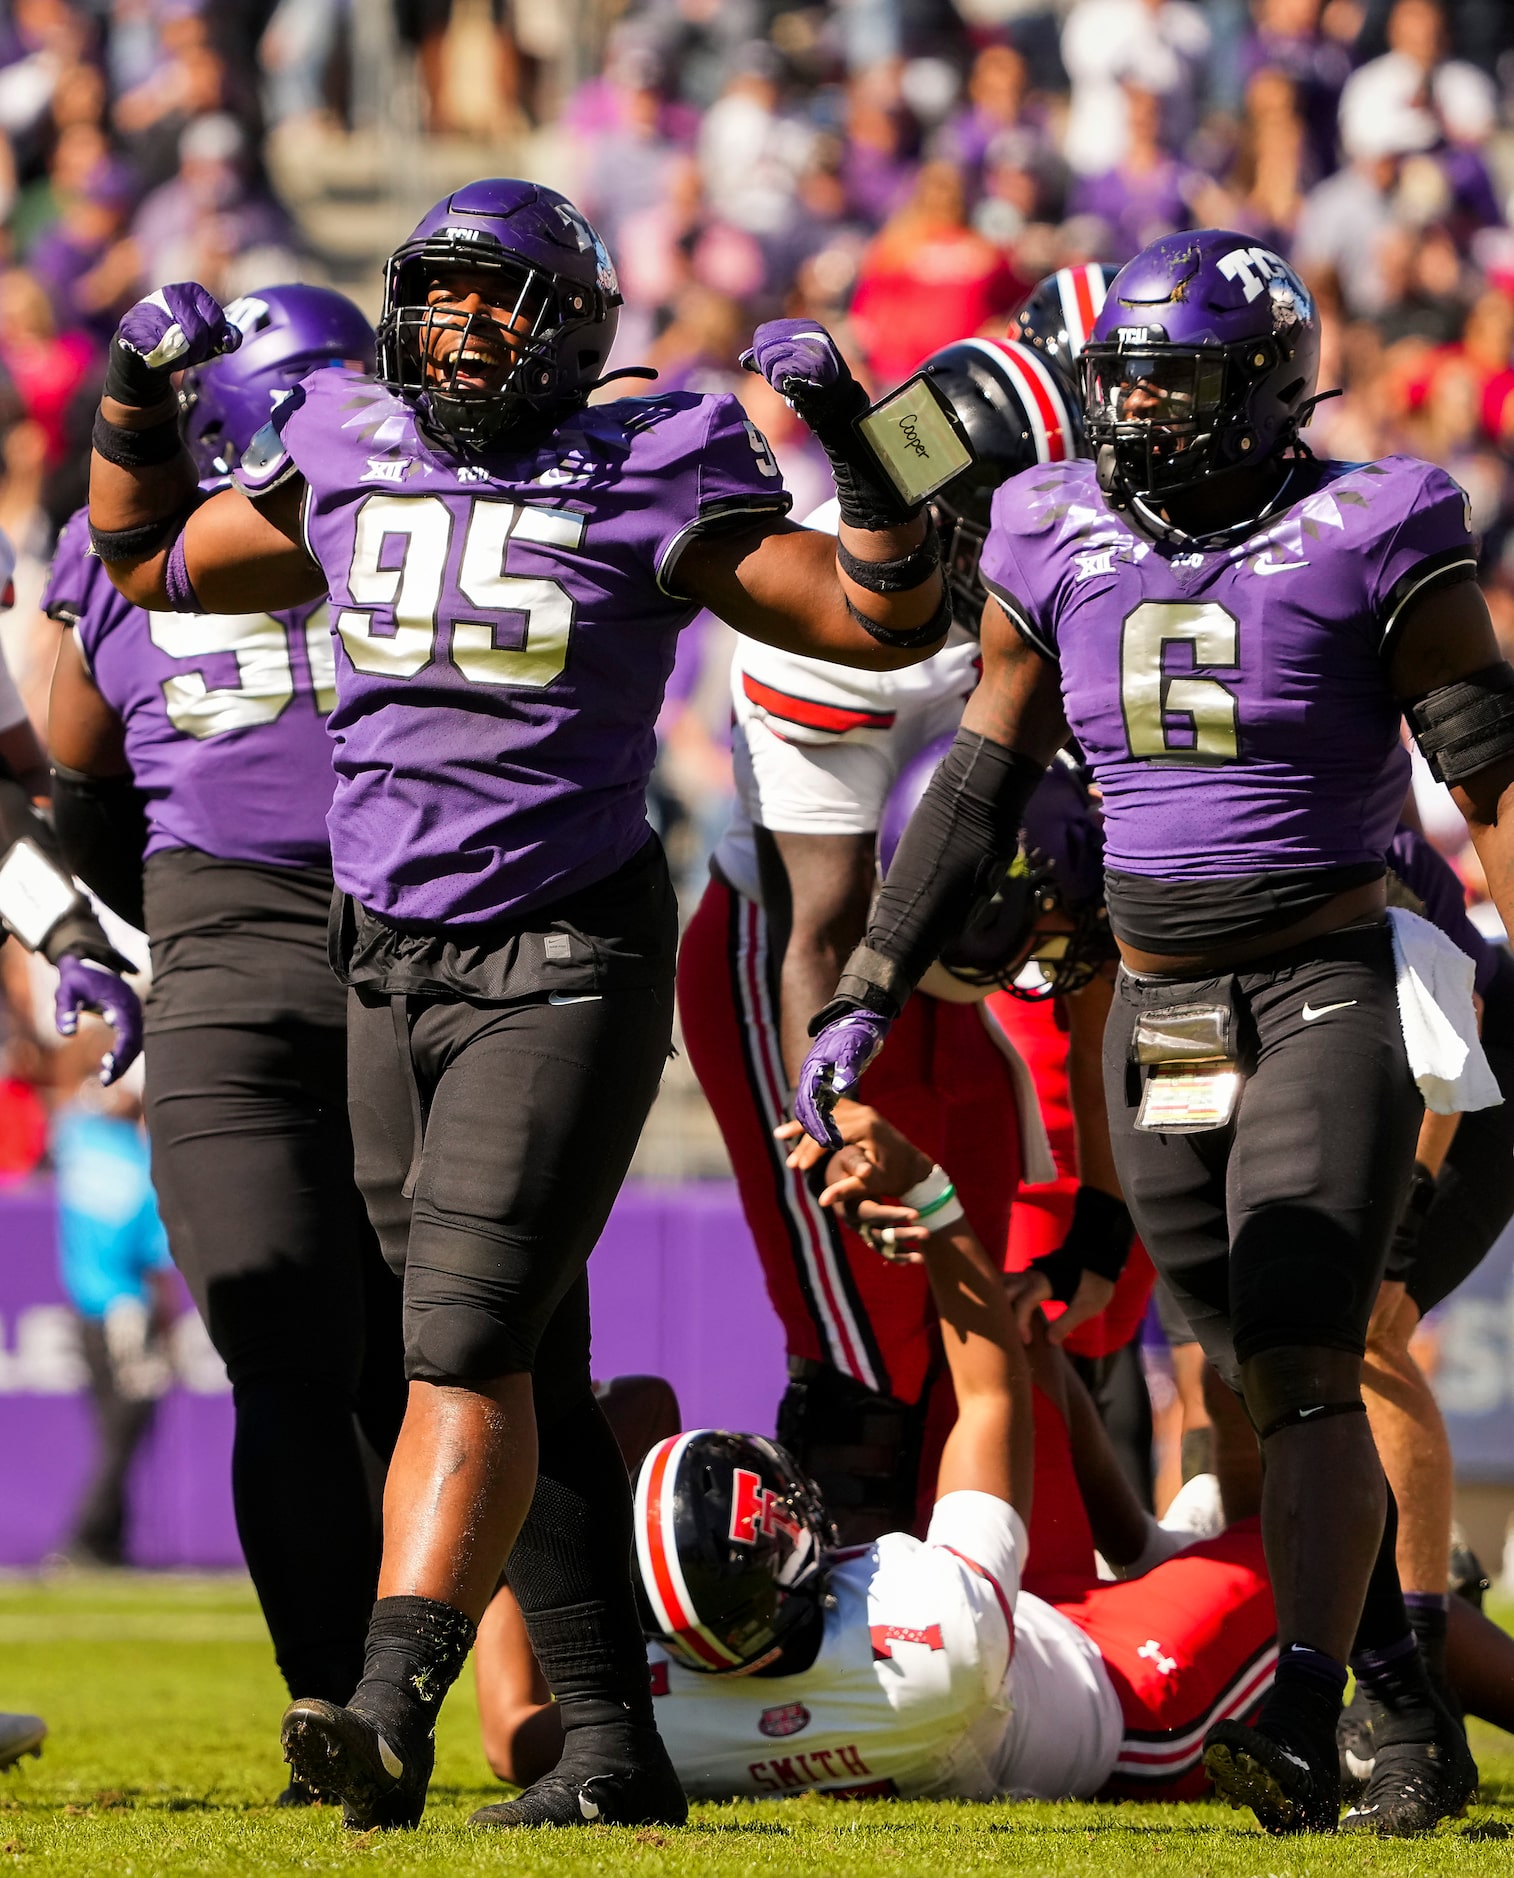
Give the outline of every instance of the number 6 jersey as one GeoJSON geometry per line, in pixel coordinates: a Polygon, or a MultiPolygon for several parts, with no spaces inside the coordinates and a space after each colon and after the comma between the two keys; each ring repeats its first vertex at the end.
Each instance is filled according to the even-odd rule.
{"type": "Polygon", "coordinates": [[[1121,920],[1121,876],[1179,882],[1175,902],[1202,903],[1201,883],[1252,879],[1252,901],[1280,903],[1275,883],[1316,872],[1340,888],[1378,875],[1395,828],[1410,774],[1387,668],[1397,626],[1412,601],[1437,585],[1471,577],[1475,567],[1465,496],[1444,471],[1412,458],[1392,457],[1371,464],[1297,461],[1275,509],[1248,537],[1218,548],[1178,549],[1154,542],[1106,503],[1089,460],[1032,469],[999,488],[981,564],[982,578],[1029,643],[1060,666],[1065,712],[1102,790],[1111,918],[1122,938],[1149,944],[1121,920]]]}
{"type": "Polygon", "coordinates": [[[679,631],[696,611],[671,580],[678,556],[693,534],[744,515],[784,514],[790,502],[765,443],[734,398],[675,393],[586,408],[532,439],[463,456],[433,446],[399,397],[354,373],[318,372],[279,411],[244,461],[238,480],[254,496],[296,469],[305,481],[305,541],[328,578],[337,651],[337,706],[331,720],[338,783],[329,822],[337,883],[368,911],[407,928],[478,928],[527,914],[614,875],[646,844],[645,790],[654,755],[654,726],[679,631]]]}

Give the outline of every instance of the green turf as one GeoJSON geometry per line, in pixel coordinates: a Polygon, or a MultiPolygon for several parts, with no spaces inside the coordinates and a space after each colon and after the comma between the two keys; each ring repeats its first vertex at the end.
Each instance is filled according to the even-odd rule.
{"type": "Polygon", "coordinates": [[[1419,1844],[1267,1840],[1241,1815],[1213,1806],[837,1804],[813,1799],[697,1809],[686,1832],[604,1829],[499,1837],[471,1834],[463,1823],[471,1809],[498,1796],[478,1747],[470,1676],[450,1698],[439,1733],[437,1776],[425,1822],[418,1834],[347,1836],[332,1809],[290,1815],[269,1804],[284,1780],[275,1735],[283,1695],[249,1587],[240,1579],[105,1576],[0,1583],[0,1707],[39,1711],[53,1730],[43,1755],[0,1784],[0,1869],[51,1875],[225,1873],[549,1871],[566,1878],[625,1871],[648,1878],[884,1874],[889,1878],[995,1870],[1200,1878],[1302,1878],[1302,1874],[1514,1873],[1514,1740],[1479,1730],[1485,1794],[1469,1820],[1419,1844]]]}

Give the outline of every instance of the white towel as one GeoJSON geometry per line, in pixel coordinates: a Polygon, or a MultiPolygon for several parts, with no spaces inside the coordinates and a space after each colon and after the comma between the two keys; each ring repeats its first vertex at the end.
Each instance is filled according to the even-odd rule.
{"type": "Polygon", "coordinates": [[[1463,1113],[1497,1105],[1503,1099],[1478,1038],[1473,994],[1474,970],[1472,961],[1440,928],[1404,909],[1391,907],[1389,914],[1401,1025],[1411,1070],[1429,1109],[1440,1114],[1463,1113]]]}

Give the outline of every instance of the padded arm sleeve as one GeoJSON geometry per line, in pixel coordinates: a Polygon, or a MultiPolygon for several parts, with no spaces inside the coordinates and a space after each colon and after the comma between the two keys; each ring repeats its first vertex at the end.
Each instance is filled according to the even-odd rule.
{"type": "Polygon", "coordinates": [[[986,907],[1017,850],[1023,811],[1045,771],[1045,765],[973,732],[960,729],[910,821],[876,903],[864,941],[837,986],[838,1001],[896,1015],[910,991],[944,947],[966,931],[986,907]]]}
{"type": "Polygon", "coordinates": [[[55,763],[52,795],[54,823],[64,860],[73,874],[84,881],[104,904],[131,926],[145,931],[143,869],[148,830],[143,798],[130,776],[97,779],[55,763]]]}

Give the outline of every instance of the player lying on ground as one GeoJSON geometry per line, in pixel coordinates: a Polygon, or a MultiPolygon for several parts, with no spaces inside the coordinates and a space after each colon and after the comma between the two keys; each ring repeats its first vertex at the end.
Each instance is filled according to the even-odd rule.
{"type": "Polygon", "coordinates": [[[95,548],[126,598],[155,611],[285,609],[330,594],[335,638],[334,961],[349,990],[349,1081],[357,1177],[390,1265],[403,1276],[408,1409],[387,1480],[382,1563],[363,1680],[350,1706],[300,1701],[285,1716],[285,1752],[306,1782],[342,1799],[350,1826],[416,1825],[425,1803],[436,1715],[505,1563],[569,1735],[560,1767],[509,1815],[520,1825],[682,1819],[685,1803],[656,1732],[629,1574],[630,1510],[624,1469],[590,1391],[586,1263],[627,1167],[669,1049],[677,907],[644,807],[657,715],[678,632],[703,605],[767,642],[866,666],[909,665],[939,645],[950,619],[934,530],[862,454],[852,421],[868,402],[828,337],[800,321],[759,331],[754,362],[816,427],[843,496],[839,540],[794,528],[772,454],[733,398],[680,392],[588,405],[615,335],[620,297],[611,257],[578,211],[556,192],[506,178],[470,184],[434,207],[388,263],[376,381],[334,370],[313,374],[239,464],[236,487],[201,500],[194,465],[179,443],[169,374],[235,345],[238,336],[203,287],[171,286],[128,312],[114,342],[92,466],[90,516],[95,548]]]}
{"type": "MultiPolygon", "coordinates": [[[[43,604],[65,627],[51,688],[49,731],[60,842],[72,870],[151,941],[153,981],[146,1014],[152,1069],[145,1102],[155,1185],[174,1256],[233,1384],[232,1488],[238,1532],[289,1693],[347,1702],[359,1683],[378,1573],[375,1455],[387,1463],[404,1411],[399,1286],[386,1267],[354,1182],[346,1100],[346,997],[326,958],[332,879],[326,819],[334,785],[325,719],[334,702],[330,626],[324,599],[277,613],[149,614],[116,592],[90,546],[86,511],[64,525],[43,604]]],[[[237,351],[184,374],[185,432],[207,494],[223,486],[274,408],[310,373],[344,363],[371,370],[375,335],[358,308],[329,289],[288,285],[238,300],[227,314],[246,336],[237,351]]],[[[309,1797],[292,1781],[283,1803],[309,1797]]]]}
{"type": "MultiPolygon", "coordinates": [[[[959,1411],[942,1456],[937,1502],[925,1543],[896,1531],[868,1546],[839,1549],[815,1486],[775,1443],[707,1430],[661,1440],[642,1464],[637,1494],[637,1552],[651,1636],[658,1720],[687,1790],[707,1799],[803,1792],[916,1797],[1190,1797],[1205,1788],[1199,1757],[1203,1728],[1214,1715],[1250,1712],[1270,1679],[1274,1656],[1272,1607],[1255,1526],[1199,1543],[1125,1584],[1097,1580],[1089,1524],[1077,1491],[1069,1425],[1098,1430],[1091,1404],[1065,1395],[1066,1359],[1046,1344],[1029,1354],[995,1266],[949,1200],[932,1232],[912,1209],[868,1199],[912,1188],[933,1175],[928,1158],[879,1121],[868,1154],[850,1147],[832,1160],[826,1200],[847,1205],[854,1225],[893,1235],[892,1252],[919,1245],[940,1316],[959,1411]],[[1032,1390],[1033,1361],[1047,1386],[1032,1390]]],[[[522,1753],[551,1753],[551,1709],[531,1713],[506,1688],[530,1665],[499,1650],[479,1686],[487,1729],[497,1709],[520,1731],[504,1746],[517,1773],[522,1753]]],[[[1119,1487],[1099,1504],[1098,1540],[1111,1545],[1119,1487]]],[[[1105,1442],[1102,1478],[1119,1480],[1105,1442]]],[[[499,1808],[473,1816],[487,1826],[499,1808]]]]}
{"type": "Polygon", "coordinates": [[[1408,770],[1397,733],[1402,709],[1461,805],[1504,918],[1514,910],[1514,675],[1500,657],[1479,591],[1464,495],[1442,471],[1405,457],[1361,466],[1314,461],[1298,437],[1313,403],[1320,333],[1309,293],[1285,264],[1241,235],[1209,230],[1163,239],[1121,270],[1084,351],[1087,423],[1098,461],[1032,471],[1000,489],[984,554],[983,676],[954,749],[916,815],[802,1076],[795,1110],[819,1139],[829,1134],[824,1106],[855,1081],[945,937],[960,930],[1012,852],[1024,802],[1071,726],[1103,792],[1109,914],[1124,959],[1104,1056],[1110,1122],[1121,1183],[1141,1237],[1215,1365],[1241,1394],[1267,1451],[1263,1519],[1283,1649],[1276,1686],[1256,1729],[1222,1723],[1207,1750],[1215,1777],[1274,1830],[1334,1829],[1339,1815],[1335,1728],[1349,1657],[1377,1711],[1374,1779],[1348,1826],[1391,1833],[1423,1831],[1464,1806],[1477,1777],[1459,1730],[1425,1677],[1397,1581],[1393,1511],[1362,1409],[1360,1375],[1368,1321],[1409,1173],[1423,1105],[1402,1032],[1382,881],[1408,770]]]}

